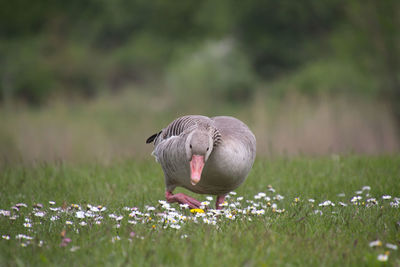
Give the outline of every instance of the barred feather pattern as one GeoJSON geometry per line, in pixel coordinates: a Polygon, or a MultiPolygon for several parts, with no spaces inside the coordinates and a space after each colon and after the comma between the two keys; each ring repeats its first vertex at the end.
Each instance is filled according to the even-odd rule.
{"type": "Polygon", "coordinates": [[[184,116],[179,118],[175,120],[171,123],[165,128],[155,137],[154,144],[155,146],[160,142],[173,136],[178,136],[184,132],[193,130],[195,128],[202,128],[206,130],[210,130],[212,132],[214,143],[214,147],[221,143],[222,139],[221,135],[217,129],[213,125],[213,121],[208,118],[204,116],[197,116],[192,115],[188,116],[184,116]]]}

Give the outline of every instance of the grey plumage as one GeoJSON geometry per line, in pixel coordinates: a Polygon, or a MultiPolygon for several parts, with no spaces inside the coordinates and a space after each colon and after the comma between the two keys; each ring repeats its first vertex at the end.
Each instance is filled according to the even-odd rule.
{"type": "Polygon", "coordinates": [[[148,138],[147,143],[154,142],[154,149],[153,154],[158,162],[160,163],[164,172],[167,190],[172,192],[178,185],[196,193],[222,195],[228,193],[236,188],[244,181],[252,167],[255,158],[256,150],[256,140],[254,135],[245,124],[236,118],[226,116],[210,117],[196,115],[191,115],[178,118],[157,134],[148,138]],[[202,133],[205,138],[202,142],[207,149],[205,157],[206,161],[200,182],[193,186],[190,181],[190,173],[188,152],[189,140],[198,133],[202,133]]]}

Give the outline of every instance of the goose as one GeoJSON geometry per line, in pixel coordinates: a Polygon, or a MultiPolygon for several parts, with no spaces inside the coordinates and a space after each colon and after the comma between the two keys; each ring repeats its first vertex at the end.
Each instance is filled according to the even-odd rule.
{"type": "Polygon", "coordinates": [[[146,143],[154,143],[154,149],[152,154],[163,169],[166,188],[165,195],[167,202],[172,203],[176,202],[186,205],[192,209],[201,208],[201,202],[183,193],[172,194],[176,187],[181,187],[198,194],[216,195],[216,209],[221,209],[226,195],[244,182],[253,165],[256,154],[256,138],[247,125],[238,119],[228,116],[207,117],[200,115],[187,115],[174,120],[165,128],[147,139],[146,143]]]}

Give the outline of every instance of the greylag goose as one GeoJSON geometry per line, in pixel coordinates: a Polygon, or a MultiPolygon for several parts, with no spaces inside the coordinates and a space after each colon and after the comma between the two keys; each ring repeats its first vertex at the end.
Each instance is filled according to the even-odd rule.
{"type": "Polygon", "coordinates": [[[172,194],[173,190],[178,186],[183,187],[195,193],[217,195],[216,208],[220,209],[227,193],[237,188],[246,178],[254,163],[256,152],[256,140],[254,135],[244,123],[233,117],[225,116],[209,117],[198,115],[188,115],[176,119],[165,128],[148,138],[146,143],[154,143],[154,150],[152,154],[161,165],[164,173],[166,188],[165,198],[170,203],[177,202],[181,204],[186,204],[191,208],[199,208],[202,203],[195,199],[182,193],[172,194]]]}

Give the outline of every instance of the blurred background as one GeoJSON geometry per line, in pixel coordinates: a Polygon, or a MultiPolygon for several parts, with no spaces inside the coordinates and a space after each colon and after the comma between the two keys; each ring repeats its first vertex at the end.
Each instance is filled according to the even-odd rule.
{"type": "Polygon", "coordinates": [[[271,157],[285,155],[324,155],[354,153],[377,154],[399,153],[400,142],[400,1],[346,0],[297,1],[281,0],[214,1],[116,0],[60,1],[44,0],[38,1],[16,0],[0,2],[0,158],[3,163],[19,162],[64,161],[78,162],[93,161],[107,162],[120,158],[150,158],[151,146],[145,144],[146,138],[159,130],[175,118],[184,114],[233,115],[247,123],[257,136],[259,156],[271,157]]]}

